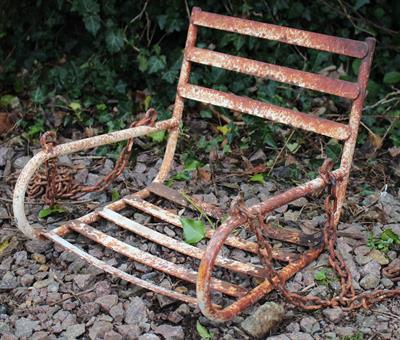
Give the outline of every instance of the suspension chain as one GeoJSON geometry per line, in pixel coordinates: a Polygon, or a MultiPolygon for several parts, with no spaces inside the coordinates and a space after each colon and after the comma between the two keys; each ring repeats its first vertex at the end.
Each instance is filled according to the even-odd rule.
{"type": "Polygon", "coordinates": [[[272,246],[270,242],[263,232],[266,227],[263,216],[251,213],[244,203],[243,196],[236,199],[232,210],[246,217],[251,230],[256,236],[258,244],[258,253],[261,263],[265,269],[265,278],[288,302],[304,310],[316,310],[321,308],[341,306],[345,310],[354,310],[362,307],[367,308],[372,305],[387,298],[400,295],[400,289],[382,290],[377,290],[370,292],[356,293],[352,284],[352,275],[343,258],[335,249],[337,234],[335,219],[335,213],[337,209],[337,199],[336,190],[338,181],[332,173],[333,162],[328,158],[320,168],[320,175],[326,184],[327,190],[327,196],[324,203],[326,215],[326,222],[323,231],[323,241],[320,247],[324,248],[328,251],[329,255],[328,261],[335,273],[339,277],[341,290],[339,294],[329,299],[323,299],[317,296],[310,295],[304,296],[294,292],[290,292],[286,287],[285,281],[280,277],[279,272],[273,267],[272,246]]]}
{"type": "MultiPolygon", "coordinates": [[[[48,205],[53,205],[59,199],[67,199],[65,198],[75,199],[91,192],[99,192],[104,190],[118,177],[122,174],[128,163],[132,153],[134,139],[130,138],[121,153],[112,171],[93,185],[87,186],[77,183],[74,179],[70,169],[63,167],[57,167],[57,158],[52,158],[45,162],[45,169],[44,173],[37,172],[28,189],[28,195],[31,197],[37,197],[42,196],[44,203],[48,205]],[[45,188],[43,191],[43,185],[45,188]]],[[[47,131],[41,136],[40,141],[43,151],[50,153],[56,145],[57,132],[51,131],[47,131]]],[[[130,128],[141,126],[147,126],[154,127],[157,117],[157,112],[151,108],[145,114],[143,118],[131,124],[130,128]]]]}

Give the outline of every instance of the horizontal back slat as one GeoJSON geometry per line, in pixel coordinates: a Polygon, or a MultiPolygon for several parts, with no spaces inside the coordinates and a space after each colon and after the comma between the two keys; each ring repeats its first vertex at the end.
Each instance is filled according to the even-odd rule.
{"type": "Polygon", "coordinates": [[[352,57],[361,58],[365,57],[368,51],[368,47],[366,43],[349,39],[336,37],[302,30],[269,24],[239,18],[235,18],[223,15],[205,12],[198,10],[193,12],[192,17],[192,23],[200,26],[237,33],[245,35],[272,40],[304,47],[311,48],[328,52],[345,55],[352,57]]]}
{"type": "Polygon", "coordinates": [[[185,58],[190,61],[206,65],[218,67],[233,71],[242,73],[261,78],[268,78],[277,81],[291,84],[317,91],[323,92],[351,99],[357,98],[359,91],[358,84],[331,78],[317,74],[311,73],[276,65],[266,63],[245,58],[199,48],[188,48],[185,52],[185,58]]]}
{"type": "Polygon", "coordinates": [[[346,140],[350,135],[350,131],[349,127],[343,124],[317,117],[310,114],[303,113],[280,107],[249,98],[235,95],[191,84],[186,84],[177,88],[179,95],[185,98],[223,107],[264,118],[279,123],[290,125],[296,128],[300,128],[309,131],[324,135],[329,137],[341,140],[346,140]]]}

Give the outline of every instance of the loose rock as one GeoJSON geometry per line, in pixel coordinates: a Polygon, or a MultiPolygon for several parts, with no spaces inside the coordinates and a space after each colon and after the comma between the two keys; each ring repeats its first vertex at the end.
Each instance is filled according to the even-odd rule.
{"type": "Polygon", "coordinates": [[[241,324],[241,326],[247,333],[256,338],[260,338],[264,336],[272,329],[278,325],[282,320],[284,316],[284,308],[280,305],[273,302],[268,302],[258,308],[256,312],[244,320],[241,324]]]}
{"type": "Polygon", "coordinates": [[[126,315],[125,316],[125,322],[128,324],[139,324],[142,322],[146,322],[148,318],[147,314],[148,312],[147,308],[144,303],[142,299],[138,297],[134,297],[130,303],[125,306],[126,315]]]}
{"type": "Polygon", "coordinates": [[[183,329],[181,326],[173,326],[164,324],[159,326],[155,328],[154,332],[161,335],[167,340],[182,340],[186,337],[185,336],[183,329]]]}

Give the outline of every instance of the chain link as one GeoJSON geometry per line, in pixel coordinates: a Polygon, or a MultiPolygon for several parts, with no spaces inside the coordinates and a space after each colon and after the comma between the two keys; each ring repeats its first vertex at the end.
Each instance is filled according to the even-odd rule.
{"type": "Polygon", "coordinates": [[[352,275],[343,258],[335,249],[337,234],[335,219],[335,213],[337,209],[337,199],[336,190],[338,181],[331,171],[333,162],[328,158],[320,168],[320,175],[326,184],[327,188],[327,196],[324,203],[326,215],[326,222],[323,231],[323,241],[320,247],[325,248],[329,254],[328,262],[338,277],[339,277],[341,290],[339,294],[329,299],[323,299],[317,296],[304,296],[294,292],[290,292],[286,287],[285,282],[280,276],[278,271],[273,267],[272,247],[270,242],[264,235],[263,230],[267,227],[264,222],[264,218],[260,215],[255,215],[251,213],[244,203],[243,197],[236,198],[232,211],[241,214],[245,216],[252,231],[256,236],[258,244],[258,253],[261,263],[265,269],[265,277],[274,288],[290,303],[304,310],[316,310],[321,308],[342,306],[344,310],[354,310],[362,307],[367,308],[372,305],[387,298],[400,295],[400,289],[384,290],[378,290],[371,292],[356,293],[352,284],[352,275]]]}
{"type": "MultiPolygon", "coordinates": [[[[75,181],[72,173],[71,168],[57,166],[57,158],[52,158],[45,162],[45,167],[44,172],[37,172],[34,177],[28,188],[28,196],[33,197],[41,197],[46,205],[54,205],[58,199],[75,199],[91,192],[99,192],[105,190],[116,178],[120,176],[126,167],[131,156],[134,142],[134,138],[130,138],[121,152],[119,157],[112,171],[93,185],[85,186],[80,184],[75,181]]],[[[51,153],[56,144],[57,133],[53,131],[47,131],[41,136],[40,141],[43,151],[51,153]]],[[[143,118],[131,124],[130,128],[142,126],[154,126],[157,119],[157,112],[151,108],[145,114],[143,118]]]]}

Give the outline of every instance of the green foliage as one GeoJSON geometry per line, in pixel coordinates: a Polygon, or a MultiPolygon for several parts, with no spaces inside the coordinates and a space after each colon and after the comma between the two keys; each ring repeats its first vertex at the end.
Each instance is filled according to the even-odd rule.
{"type": "Polygon", "coordinates": [[[392,229],[388,228],[383,231],[379,237],[375,237],[371,232],[369,235],[367,244],[369,248],[373,249],[377,249],[383,252],[383,253],[387,253],[393,246],[394,245],[399,245],[400,243],[400,236],[395,233],[392,229]]]}
{"type": "Polygon", "coordinates": [[[334,280],[334,276],[331,270],[323,268],[324,269],[319,270],[314,272],[314,278],[319,284],[326,285],[330,283],[330,282],[334,280]]]}
{"type": "Polygon", "coordinates": [[[360,332],[358,332],[353,335],[349,336],[345,336],[341,339],[344,340],[363,340],[364,338],[363,334],[360,332]]]}
{"type": "MultiPolygon", "coordinates": [[[[17,2],[5,0],[0,11],[0,56],[2,63],[0,75],[1,93],[25,101],[26,123],[19,123],[29,136],[36,137],[40,130],[54,128],[54,122],[47,117],[31,132],[32,123],[42,118],[42,112],[51,112],[55,106],[66,112],[62,128],[95,126],[110,131],[126,127],[136,113],[154,105],[163,120],[171,114],[168,108],[174,100],[188,24],[188,19],[185,4],[177,0],[165,2],[111,0],[111,1],[90,0],[17,2]],[[146,91],[145,99],[135,97],[135,90],[146,91]],[[72,108],[69,103],[80,103],[81,109],[72,108]]],[[[187,7],[200,6],[204,10],[360,40],[372,35],[379,41],[368,89],[367,105],[374,103],[392,91],[400,82],[399,25],[400,2],[376,2],[365,0],[345,1],[341,4],[319,0],[305,4],[304,1],[232,1],[227,5],[224,1],[208,0],[204,1],[188,0],[187,7]]],[[[242,56],[249,56],[264,61],[307,71],[315,72],[332,65],[341,66],[344,79],[355,81],[360,64],[358,60],[313,50],[298,49],[287,45],[208,29],[199,29],[199,46],[242,56]]],[[[275,104],[308,112],[319,108],[313,101],[320,93],[302,90],[264,79],[256,79],[216,68],[197,66],[193,68],[192,82],[224,91],[229,91],[275,104]]],[[[276,149],[281,146],[278,137],[279,125],[271,125],[256,117],[247,117],[245,123],[243,140],[238,139],[238,130],[235,124],[221,125],[219,140],[204,140],[204,148],[209,150],[222,144],[224,152],[230,152],[230,144],[237,142],[243,149],[253,145],[276,149]]],[[[391,106],[395,101],[390,101],[377,107],[367,108],[362,121],[382,136],[392,121],[396,112],[391,106]]],[[[396,122],[388,135],[387,144],[400,145],[399,127],[396,122]]],[[[286,145],[289,151],[296,154],[302,144],[297,140],[286,145]]],[[[337,98],[331,98],[343,113],[349,108],[337,98]]],[[[206,120],[215,118],[210,111],[203,109],[199,115],[206,120]]],[[[222,109],[223,114],[232,118],[230,111],[222,109]]],[[[331,152],[337,154],[336,146],[331,145],[331,152]]],[[[360,138],[365,138],[362,132],[360,138]]]]}
{"type": "Polygon", "coordinates": [[[195,244],[202,240],[205,236],[205,226],[204,222],[200,220],[196,220],[188,218],[181,217],[180,220],[182,224],[183,230],[184,241],[189,244],[195,244]]]}
{"type": "Polygon", "coordinates": [[[252,182],[265,183],[264,174],[258,173],[260,174],[256,174],[252,176],[251,176],[249,180],[252,182]]]}
{"type": "Polygon", "coordinates": [[[198,320],[196,324],[196,329],[198,334],[202,340],[212,340],[213,338],[212,334],[208,331],[206,327],[204,327],[198,320]]]}
{"type": "Polygon", "coordinates": [[[53,205],[53,206],[41,209],[39,212],[38,217],[42,219],[52,215],[65,213],[66,211],[64,208],[58,205],[53,205]]]}

